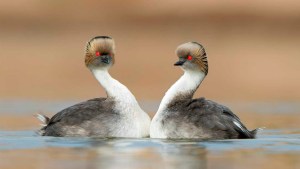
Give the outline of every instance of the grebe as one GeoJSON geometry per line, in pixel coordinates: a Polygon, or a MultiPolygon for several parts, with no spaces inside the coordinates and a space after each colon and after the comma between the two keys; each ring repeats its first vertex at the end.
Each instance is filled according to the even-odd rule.
{"type": "Polygon", "coordinates": [[[133,94],[129,91],[127,87],[122,84],[118,81],[112,78],[108,72],[108,69],[114,64],[115,48],[114,40],[110,37],[106,36],[98,36],[93,38],[87,43],[85,55],[85,63],[86,65],[106,91],[107,95],[107,98],[97,98],[76,104],[61,111],[54,115],[51,119],[43,115],[38,115],[38,118],[42,121],[44,126],[39,132],[43,136],[55,136],[59,137],[70,136],[85,136],[108,137],[121,137],[136,138],[149,136],[150,116],[142,110],[133,94]]]}
{"type": "Polygon", "coordinates": [[[215,102],[202,98],[192,99],[195,92],[208,73],[208,63],[205,50],[203,46],[196,42],[189,42],[178,46],[176,53],[180,60],[173,65],[179,66],[183,69],[184,73],[178,81],[167,91],[160,104],[159,108],[152,121],[150,127],[150,138],[188,138],[211,139],[233,139],[254,138],[258,129],[250,131],[245,127],[237,116],[228,108],[215,102]]]}

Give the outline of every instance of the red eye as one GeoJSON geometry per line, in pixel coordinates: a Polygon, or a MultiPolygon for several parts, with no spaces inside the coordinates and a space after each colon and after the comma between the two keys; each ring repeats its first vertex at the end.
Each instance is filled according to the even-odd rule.
{"type": "Polygon", "coordinates": [[[187,60],[192,60],[192,56],[188,55],[187,58],[187,60]]]}
{"type": "Polygon", "coordinates": [[[101,54],[98,50],[95,54],[96,56],[100,56],[101,54]]]}

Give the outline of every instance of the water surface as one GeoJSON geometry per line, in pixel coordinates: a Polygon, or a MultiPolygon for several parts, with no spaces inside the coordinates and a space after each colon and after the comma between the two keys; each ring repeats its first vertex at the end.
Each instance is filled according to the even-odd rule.
{"type": "MultiPolygon", "coordinates": [[[[34,110],[23,113],[20,111],[16,113],[1,113],[2,117],[9,118],[11,122],[6,124],[5,120],[1,121],[3,127],[0,131],[0,169],[29,168],[51,168],[62,169],[66,168],[81,169],[96,169],[100,168],[117,169],[121,168],[136,169],[144,168],[191,169],[199,168],[202,169],[211,168],[234,169],[247,168],[251,169],[262,168],[300,168],[300,127],[297,128],[294,120],[299,120],[298,113],[290,113],[272,112],[253,114],[249,114],[255,118],[244,118],[250,113],[240,114],[246,123],[252,125],[258,125],[267,124],[267,128],[260,132],[257,139],[235,140],[216,140],[212,141],[192,140],[174,140],[152,139],[148,138],[140,139],[84,138],[66,138],[44,137],[38,136],[35,132],[39,127],[31,115],[34,110]],[[18,124],[19,128],[12,127],[18,124]]],[[[252,111],[251,108],[247,107],[248,112],[252,111]]],[[[52,109],[56,109],[56,107],[48,106],[52,109]]],[[[151,105],[147,108],[151,109],[151,105]]]]}

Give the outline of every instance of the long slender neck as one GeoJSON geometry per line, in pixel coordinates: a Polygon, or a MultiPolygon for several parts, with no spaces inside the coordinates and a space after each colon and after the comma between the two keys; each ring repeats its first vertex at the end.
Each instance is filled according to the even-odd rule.
{"type": "Polygon", "coordinates": [[[170,103],[175,99],[179,97],[179,98],[192,99],[193,96],[195,92],[205,77],[205,75],[203,72],[199,71],[185,71],[183,75],[176,81],[174,85],[173,84],[169,90],[168,90],[163,98],[159,107],[158,112],[164,110],[168,105],[170,103]]]}
{"type": "Polygon", "coordinates": [[[116,100],[117,101],[127,102],[135,104],[137,104],[137,102],[135,98],[131,92],[129,91],[127,87],[122,84],[118,81],[111,77],[107,69],[93,69],[92,72],[98,81],[103,87],[105,89],[108,96],[108,98],[112,98],[116,100]]]}

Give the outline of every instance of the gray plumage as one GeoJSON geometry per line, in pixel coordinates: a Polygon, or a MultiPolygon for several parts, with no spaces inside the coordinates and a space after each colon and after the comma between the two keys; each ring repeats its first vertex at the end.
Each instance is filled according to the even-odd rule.
{"type": "Polygon", "coordinates": [[[97,98],[76,104],[61,111],[56,114],[49,120],[47,122],[46,126],[40,130],[40,134],[44,136],[91,136],[108,137],[112,137],[115,135],[113,126],[115,126],[121,118],[120,114],[113,109],[114,101],[109,99],[103,98],[97,98]]]}
{"type": "Polygon", "coordinates": [[[208,100],[204,98],[200,98],[196,99],[176,99],[169,104],[161,122],[163,127],[165,129],[166,135],[172,138],[182,138],[183,136],[189,138],[216,139],[232,139],[236,138],[240,139],[247,138],[255,138],[256,132],[257,130],[250,131],[245,127],[237,116],[228,108],[215,102],[208,100]],[[241,128],[235,125],[234,121],[240,124],[241,128]]]}

